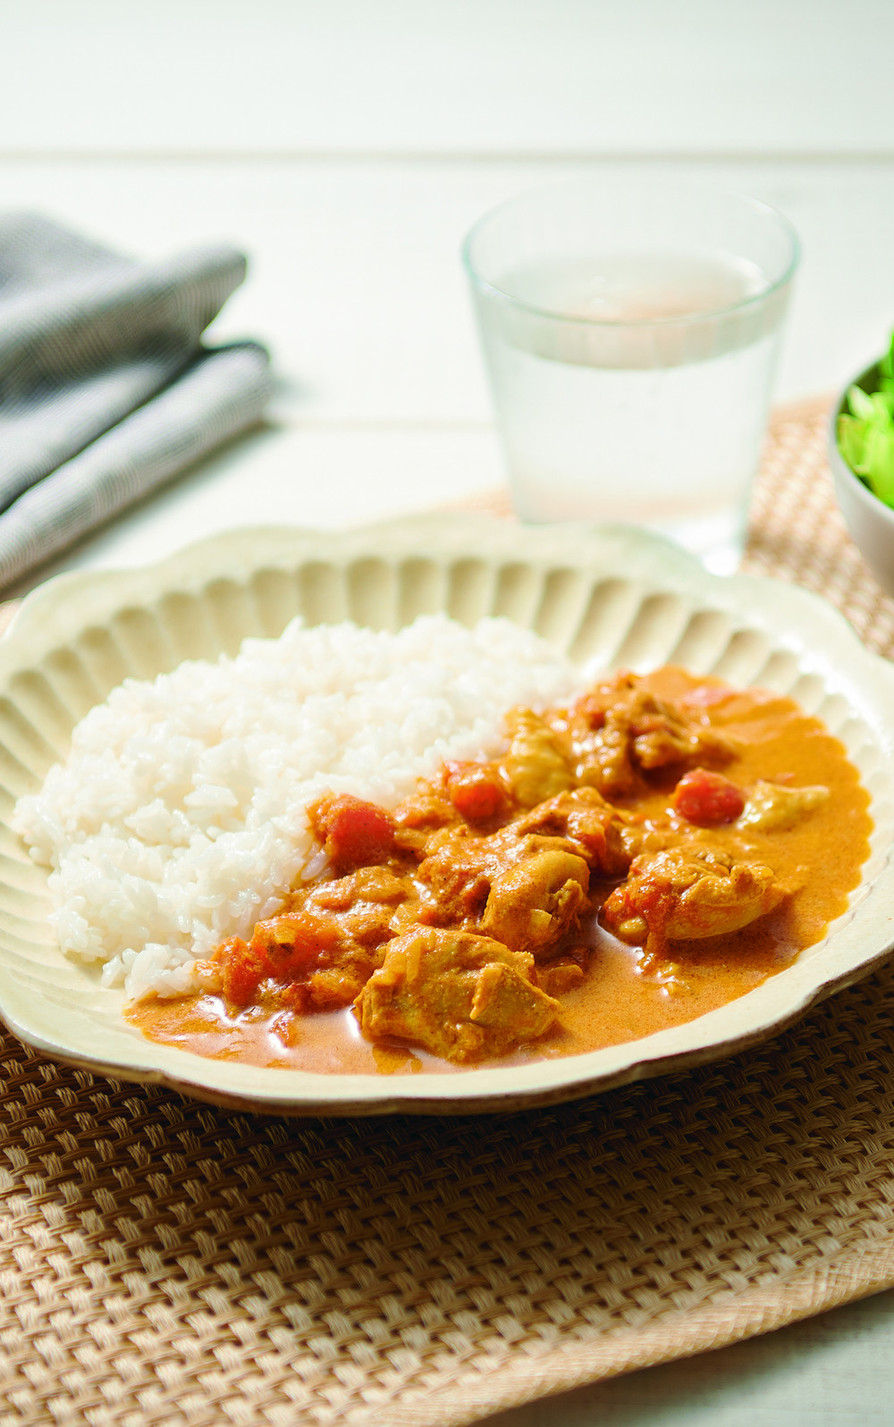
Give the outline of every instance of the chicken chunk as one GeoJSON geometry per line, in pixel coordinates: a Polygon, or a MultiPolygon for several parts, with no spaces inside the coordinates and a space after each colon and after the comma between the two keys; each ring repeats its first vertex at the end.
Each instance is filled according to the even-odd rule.
{"type": "Polygon", "coordinates": [[[509,747],[501,762],[502,775],[520,808],[531,808],[571,787],[573,781],[566,751],[557,733],[532,711],[519,709],[512,712],[506,721],[510,739],[509,747]]]}
{"type": "Polygon", "coordinates": [[[491,836],[474,835],[465,825],[442,830],[428,840],[427,854],[418,866],[418,879],[429,891],[436,918],[441,923],[463,924],[478,917],[484,908],[492,876],[499,866],[499,839],[491,836]]]}
{"type": "Polygon", "coordinates": [[[303,1010],[329,1009],[350,1004],[369,975],[382,960],[384,944],[396,933],[400,912],[412,896],[412,888],[386,867],[363,867],[350,874],[296,893],[286,911],[257,923],[247,944],[238,937],[225,942],[218,952],[219,974],[225,997],[233,1005],[247,1005],[264,981],[290,987],[289,1001],[303,1010]]]}
{"type": "Polygon", "coordinates": [[[502,1055],[543,1034],[555,1020],[560,1005],[535,985],[533,958],[485,937],[467,932],[421,926],[391,942],[382,967],[372,975],[354,1005],[362,1033],[371,1040],[394,1037],[417,1044],[439,1057],[461,1063],[502,1055]]]}
{"type": "Polygon", "coordinates": [[[581,787],[564,792],[539,804],[516,823],[521,833],[538,833],[564,837],[587,862],[592,872],[601,877],[615,878],[624,875],[630,866],[631,855],[626,846],[626,835],[629,818],[606,801],[595,787],[581,787]]]}
{"type": "Polygon", "coordinates": [[[587,864],[582,858],[568,851],[552,849],[533,853],[498,875],[492,880],[481,922],[482,931],[514,950],[543,954],[554,948],[562,936],[576,921],[585,903],[589,876],[587,864]]]}
{"type": "Polygon", "coordinates": [[[431,842],[443,828],[451,824],[455,817],[454,807],[444,791],[430,787],[423,787],[402,801],[393,812],[393,821],[395,826],[394,843],[398,852],[411,854],[420,857],[424,856],[431,842]]]}
{"type": "Polygon", "coordinates": [[[741,860],[697,845],[674,848],[636,858],[627,881],[614,890],[603,906],[603,919],[609,928],[626,941],[645,942],[648,953],[663,956],[667,940],[690,940],[733,933],[774,909],[791,890],[779,882],[771,869],[763,864],[741,860]]]}
{"type": "Polygon", "coordinates": [[[755,783],[748,795],[744,810],[738,820],[740,825],[765,831],[781,831],[795,826],[827,801],[830,795],[827,787],[820,785],[792,787],[761,780],[755,783]]]}
{"type": "Polygon", "coordinates": [[[554,944],[575,918],[584,901],[589,879],[588,867],[574,843],[564,838],[519,833],[513,825],[488,836],[470,834],[466,828],[443,830],[430,855],[419,864],[418,878],[431,892],[430,918],[441,925],[459,925],[491,935],[521,949],[545,950],[554,944]]]}
{"type": "Polygon", "coordinates": [[[392,935],[396,909],[412,898],[412,886],[384,866],[362,867],[351,874],[330,882],[320,884],[301,899],[299,904],[304,915],[322,920],[328,919],[338,926],[341,945],[348,947],[354,944],[364,947],[377,947],[392,935]]]}
{"type": "Polygon", "coordinates": [[[387,907],[402,901],[409,895],[406,881],[385,866],[371,866],[358,869],[352,873],[337,879],[319,884],[300,897],[305,905],[332,911],[351,913],[364,906],[387,907]]]}
{"type": "Polygon", "coordinates": [[[671,701],[661,699],[644,689],[635,675],[625,674],[604,685],[580,701],[572,713],[578,733],[577,780],[596,787],[609,797],[626,797],[635,793],[641,775],[670,766],[690,766],[702,762],[725,762],[734,755],[732,745],[709,727],[697,711],[688,710],[671,701]]]}

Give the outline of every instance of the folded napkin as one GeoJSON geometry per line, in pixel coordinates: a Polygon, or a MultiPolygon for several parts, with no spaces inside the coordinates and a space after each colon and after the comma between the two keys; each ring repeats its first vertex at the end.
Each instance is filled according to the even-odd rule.
{"type": "Polygon", "coordinates": [[[0,587],[10,583],[259,418],[272,388],[267,350],[251,341],[210,349],[201,346],[201,335],[246,274],[245,257],[227,246],[207,246],[158,262],[139,262],[104,248],[36,214],[0,216],[0,587]]]}

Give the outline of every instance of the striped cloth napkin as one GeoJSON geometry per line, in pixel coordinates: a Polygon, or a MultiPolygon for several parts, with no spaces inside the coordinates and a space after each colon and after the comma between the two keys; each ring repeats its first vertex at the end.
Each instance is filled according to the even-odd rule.
{"type": "Polygon", "coordinates": [[[205,246],[162,261],[143,262],[123,257],[35,213],[0,216],[0,588],[4,588],[259,418],[272,388],[268,351],[253,341],[205,349],[200,336],[245,277],[246,259],[228,246],[205,246]]]}

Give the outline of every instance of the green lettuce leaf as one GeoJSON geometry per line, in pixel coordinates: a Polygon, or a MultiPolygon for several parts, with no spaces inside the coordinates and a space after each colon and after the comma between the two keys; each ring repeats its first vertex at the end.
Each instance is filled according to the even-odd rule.
{"type": "Polygon", "coordinates": [[[845,462],[883,502],[894,508],[894,332],[890,344],[879,365],[879,390],[869,393],[854,385],[847,392],[847,412],[840,414],[837,427],[837,438],[839,449],[845,462]]]}

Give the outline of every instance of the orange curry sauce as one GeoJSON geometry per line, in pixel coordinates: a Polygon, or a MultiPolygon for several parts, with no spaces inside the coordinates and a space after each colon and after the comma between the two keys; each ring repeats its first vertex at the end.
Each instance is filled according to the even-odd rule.
{"type": "MultiPolygon", "coordinates": [[[[554,1024],[543,1034],[498,1052],[447,1059],[395,1035],[363,1036],[359,1013],[349,1004],[327,1010],[325,998],[269,985],[237,1004],[226,997],[212,967],[209,991],[173,1000],[150,999],[134,1004],[126,1014],[148,1037],[209,1057],[328,1073],[410,1073],[421,1070],[444,1072],[582,1053],[687,1022],[751,990],[821,938],[828,923],[843,911],[868,853],[868,798],[838,741],[790,700],[759,690],[738,690],[667,667],[641,679],[621,676],[568,709],[542,715],[564,760],[571,789],[597,787],[622,820],[630,872],[604,876],[591,858],[589,891],[557,942],[538,955],[530,978],[558,1001],[554,1024]],[[757,916],[742,927],[707,936],[711,922],[687,931],[663,868],[693,846],[697,856],[758,865],[773,880],[770,892],[758,891],[757,916]],[[605,719],[615,689],[629,713],[605,719]],[[666,718],[678,744],[662,749],[662,719],[666,718]],[[770,789],[770,815],[750,816],[761,805],[760,790],[770,789]],[[785,791],[816,790],[790,810],[785,791]],[[593,727],[572,748],[574,722],[593,727]],[[606,748],[627,738],[617,757],[606,748]]],[[[480,767],[507,791],[499,812],[484,803],[450,811],[463,836],[475,840],[518,821],[536,819],[540,809],[513,784],[512,740],[506,755],[480,767]]],[[[416,801],[449,801],[449,769],[421,788],[416,801]]],[[[466,900],[464,926],[488,934],[483,904],[466,900]]],[[[425,841],[407,816],[407,843],[425,841]]],[[[384,940],[373,956],[380,965],[390,945],[384,940]]],[[[422,913],[437,923],[445,924],[444,913],[422,913]]],[[[541,818],[541,831],[556,833],[554,824],[541,818]]],[[[346,870],[335,865],[327,875],[330,882],[346,870]]],[[[557,829],[574,838],[572,823],[557,829]]]]}

